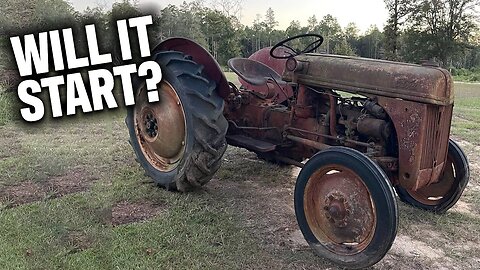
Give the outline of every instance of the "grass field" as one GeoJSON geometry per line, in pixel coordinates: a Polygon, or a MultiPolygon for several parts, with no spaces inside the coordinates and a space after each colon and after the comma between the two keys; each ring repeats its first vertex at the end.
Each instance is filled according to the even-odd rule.
{"type": "MultiPolygon", "coordinates": [[[[152,184],[135,161],[133,152],[127,142],[128,134],[123,121],[125,112],[120,110],[89,116],[83,116],[33,125],[26,125],[18,121],[0,123],[0,265],[0,269],[252,269],[313,269],[336,268],[314,255],[304,241],[297,227],[293,209],[293,188],[298,170],[292,167],[280,167],[259,161],[253,153],[232,147],[227,150],[222,167],[216,176],[203,190],[189,194],[183,194],[168,192],[152,184]]],[[[457,95],[452,134],[469,156],[472,175],[469,185],[459,204],[445,215],[439,216],[417,210],[400,203],[400,225],[398,237],[391,250],[374,269],[480,269],[480,104],[480,84],[459,83],[455,85],[457,95]]],[[[9,113],[4,104],[0,108],[0,115],[9,113]]]]}

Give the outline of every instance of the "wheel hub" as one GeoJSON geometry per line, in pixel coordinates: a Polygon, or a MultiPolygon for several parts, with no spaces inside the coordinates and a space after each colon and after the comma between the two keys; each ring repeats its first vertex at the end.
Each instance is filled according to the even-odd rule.
{"type": "Polygon", "coordinates": [[[347,226],[347,222],[350,211],[346,200],[344,196],[340,194],[331,194],[325,200],[325,204],[324,208],[325,212],[325,215],[329,221],[337,227],[342,228],[347,226]]]}
{"type": "Polygon", "coordinates": [[[153,138],[157,136],[158,134],[158,123],[157,119],[152,115],[154,114],[147,114],[145,121],[145,129],[149,137],[153,138]]]}
{"type": "Polygon", "coordinates": [[[376,220],[375,207],[373,203],[368,190],[358,175],[348,168],[338,165],[333,165],[318,170],[311,176],[305,188],[304,199],[304,208],[307,221],[312,232],[319,241],[325,246],[340,254],[355,254],[361,252],[369,244],[372,239],[376,224],[376,220]]]}
{"type": "Polygon", "coordinates": [[[186,143],[186,122],[185,113],[180,99],[175,90],[168,82],[162,82],[159,91],[160,101],[151,104],[147,99],[146,88],[141,88],[137,96],[137,101],[135,107],[135,119],[136,133],[142,150],[151,165],[162,171],[167,172],[176,168],[179,162],[184,155],[186,143]]]}

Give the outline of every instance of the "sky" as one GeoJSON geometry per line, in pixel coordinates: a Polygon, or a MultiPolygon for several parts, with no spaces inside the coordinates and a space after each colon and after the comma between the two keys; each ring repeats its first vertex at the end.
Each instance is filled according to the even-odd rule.
{"type": "MultiPolygon", "coordinates": [[[[330,14],[337,18],[341,26],[344,27],[350,22],[355,22],[361,31],[366,31],[372,25],[376,25],[382,29],[388,17],[388,14],[383,0],[282,0],[244,0],[244,7],[242,11],[241,22],[245,25],[251,25],[259,13],[263,17],[269,7],[274,10],[276,18],[279,23],[278,29],[286,29],[292,20],[297,20],[306,27],[308,18],[315,14],[319,22],[324,15],[330,14]]],[[[108,8],[117,0],[69,0],[76,9],[80,11],[84,10],[87,6],[94,7],[99,5],[108,8]]],[[[153,4],[161,8],[169,4],[179,5],[185,0],[137,0],[140,5],[153,4]]],[[[207,4],[210,1],[206,0],[207,4]]]]}

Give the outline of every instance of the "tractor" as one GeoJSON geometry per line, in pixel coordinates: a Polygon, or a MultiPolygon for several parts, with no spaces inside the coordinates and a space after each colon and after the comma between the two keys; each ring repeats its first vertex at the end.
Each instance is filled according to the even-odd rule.
{"type": "Polygon", "coordinates": [[[247,58],[235,58],[228,61],[229,68],[238,75],[239,84],[228,82],[220,66],[206,50],[193,41],[182,38],[171,38],[161,43],[154,49],[152,58],[162,67],[163,79],[158,86],[160,102],[148,103],[146,84],[140,80],[135,83],[136,105],[128,108],[126,121],[132,146],[138,161],[152,179],[166,189],[186,192],[202,187],[212,178],[221,165],[223,155],[229,145],[247,149],[268,162],[297,166],[301,168],[295,185],[294,200],[296,219],[305,239],[316,254],[342,267],[355,269],[368,267],[380,261],[390,249],[397,233],[398,213],[396,193],[400,200],[415,207],[440,214],[444,213],[458,201],[469,180],[469,166],[466,156],[457,143],[449,138],[454,100],[453,84],[450,73],[431,61],[419,65],[371,59],[316,53],[324,38],[316,34],[305,34],[284,40],[270,48],[264,48],[247,58]],[[295,44],[310,44],[305,48],[297,48],[295,44]]]}

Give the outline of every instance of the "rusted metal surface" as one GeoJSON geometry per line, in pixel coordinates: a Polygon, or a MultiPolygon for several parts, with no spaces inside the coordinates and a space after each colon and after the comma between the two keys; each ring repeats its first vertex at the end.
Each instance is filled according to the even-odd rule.
{"type": "Polygon", "coordinates": [[[329,97],[330,104],[329,105],[330,109],[329,112],[329,121],[330,135],[337,137],[336,126],[337,119],[336,114],[336,102],[335,98],[331,95],[329,97]]]}
{"type": "Polygon", "coordinates": [[[324,150],[329,148],[332,146],[318,142],[295,136],[289,135],[287,135],[286,138],[293,141],[309,146],[319,150],[324,150]]]}
{"type": "Polygon", "coordinates": [[[453,103],[453,81],[447,71],[438,67],[424,66],[402,63],[353,57],[319,54],[308,54],[295,57],[297,61],[307,63],[309,67],[299,71],[285,74],[287,79],[306,85],[336,89],[344,91],[389,97],[440,105],[448,105],[453,103]]]}
{"type": "Polygon", "coordinates": [[[387,121],[381,119],[366,117],[358,120],[356,125],[357,127],[358,132],[364,135],[374,137],[380,139],[388,139],[391,134],[392,130],[392,128],[387,121]]]}
{"type": "Polygon", "coordinates": [[[453,105],[441,106],[382,97],[378,97],[378,102],[388,113],[395,127],[398,143],[399,173],[399,183],[404,187],[413,190],[419,189],[437,181],[443,169],[448,147],[448,142],[453,105]]]}
{"type": "MultiPolygon", "coordinates": [[[[249,57],[249,59],[258,61],[268,66],[274,70],[279,74],[283,74],[286,66],[287,59],[276,59],[270,56],[270,50],[272,47],[268,47],[260,50],[256,52],[249,57]]],[[[280,49],[277,53],[277,54],[281,54],[281,53],[280,49]]],[[[286,55],[285,53],[282,55],[286,55]]]]}
{"type": "MultiPolygon", "coordinates": [[[[269,84],[258,85],[252,84],[239,77],[239,80],[244,87],[252,91],[260,93],[270,92],[275,98],[275,102],[280,103],[284,102],[288,99],[293,96],[293,90],[291,86],[287,84],[280,78],[277,79],[269,84]]],[[[270,47],[259,50],[252,55],[247,59],[254,61],[259,62],[267,66],[272,70],[281,77],[284,71],[286,62],[288,60],[281,60],[272,58],[269,53],[270,47]]],[[[257,77],[265,77],[258,74],[257,77]]]]}
{"type": "MultiPolygon", "coordinates": [[[[450,195],[448,194],[455,191],[459,176],[456,170],[460,169],[454,167],[454,162],[449,155],[445,163],[444,169],[439,176],[434,175],[433,174],[431,178],[435,177],[436,182],[424,187],[422,187],[416,190],[406,190],[416,200],[426,205],[436,205],[446,197],[447,199],[450,195]]],[[[443,163],[442,166],[443,169],[443,163]]]]}
{"type": "Polygon", "coordinates": [[[286,82],[282,80],[281,76],[274,70],[262,63],[254,60],[243,58],[236,58],[228,60],[228,65],[238,76],[243,85],[248,87],[252,91],[254,91],[263,97],[269,99],[273,99],[276,103],[281,103],[288,99],[292,96],[292,89],[286,82]]]}
{"type": "MultiPolygon", "coordinates": [[[[291,96],[288,103],[279,104],[278,95],[267,94],[260,88],[243,80],[243,89],[231,93],[224,113],[231,124],[229,134],[240,134],[271,143],[277,146],[275,151],[281,156],[300,161],[309,158],[317,152],[330,146],[340,145],[357,149],[378,162],[383,169],[388,172],[391,182],[410,190],[416,191],[439,181],[445,166],[452,112],[453,92],[451,78],[447,72],[439,68],[356,58],[308,54],[295,57],[295,63],[290,63],[290,68],[285,68],[287,61],[271,59],[266,48],[252,57],[261,61],[275,71],[284,70],[284,78],[291,79],[296,85],[296,96],[291,96]],[[359,98],[343,98],[334,91],[336,90],[358,93],[364,96],[359,98]]],[[[243,73],[248,75],[247,81],[256,76],[264,88],[269,89],[264,79],[266,72],[260,72],[254,67],[244,66],[243,73]]]]}
{"type": "Polygon", "coordinates": [[[309,226],[316,238],[325,246],[337,253],[351,255],[356,254],[364,250],[373,239],[373,233],[376,227],[376,219],[375,208],[367,188],[360,177],[350,169],[339,165],[331,165],[317,170],[309,179],[305,189],[304,198],[304,205],[305,215],[309,226]]]}
{"type": "Polygon", "coordinates": [[[179,51],[191,56],[193,61],[204,66],[204,71],[208,77],[216,82],[217,86],[217,90],[219,94],[222,98],[228,98],[229,92],[230,92],[228,82],[221,68],[218,63],[215,59],[210,53],[197,43],[191,40],[184,38],[170,38],[160,43],[153,51],[154,53],[162,51],[179,51]]]}
{"type": "MultiPolygon", "coordinates": [[[[392,157],[387,157],[373,157],[373,161],[374,159],[382,168],[388,172],[398,172],[399,165],[398,164],[398,158],[392,157]]],[[[398,182],[391,179],[390,179],[392,183],[396,184],[398,182]]]]}
{"type": "Polygon", "coordinates": [[[276,149],[276,145],[271,143],[254,139],[251,137],[240,135],[227,135],[227,141],[230,145],[247,148],[252,150],[256,152],[261,152],[261,153],[274,151],[276,149]]]}
{"type": "Polygon", "coordinates": [[[175,169],[185,152],[186,128],[185,116],[182,103],[171,85],[164,81],[160,85],[159,93],[160,97],[160,101],[155,103],[148,103],[145,87],[142,87],[137,94],[137,100],[134,113],[135,115],[134,121],[135,129],[140,145],[142,151],[151,164],[159,170],[163,172],[167,172],[175,169]]]}

